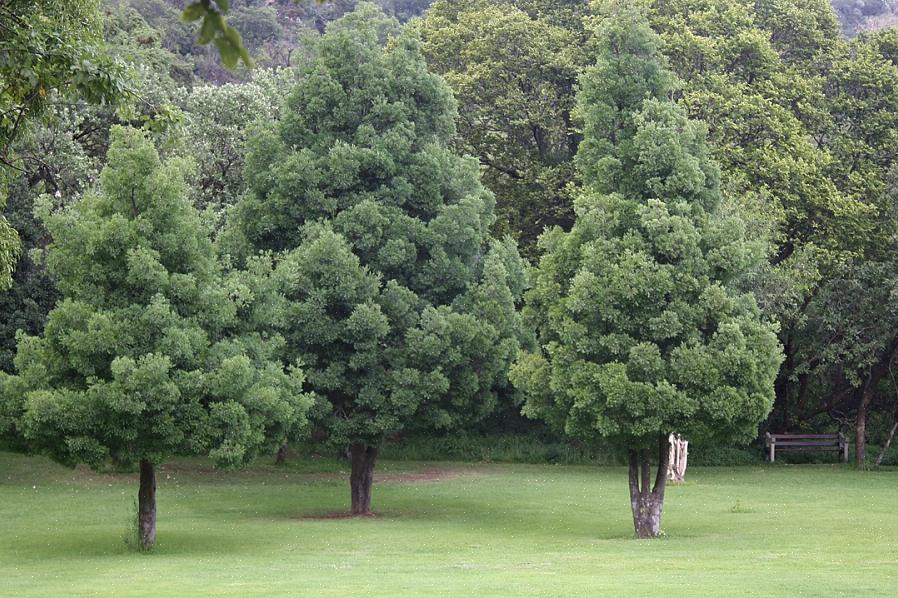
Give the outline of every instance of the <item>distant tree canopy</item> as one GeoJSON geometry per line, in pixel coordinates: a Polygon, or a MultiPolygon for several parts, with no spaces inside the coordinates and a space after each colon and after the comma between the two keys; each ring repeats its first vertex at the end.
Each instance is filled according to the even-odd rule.
{"type": "MultiPolygon", "coordinates": [[[[81,99],[97,103],[111,101],[121,96],[125,91],[120,66],[112,61],[103,50],[102,27],[97,4],[89,0],[9,0],[0,7],[0,120],[0,211],[5,207],[11,172],[18,168],[11,148],[30,121],[43,115],[52,102],[61,99],[81,99]]],[[[5,290],[11,283],[12,270],[19,253],[18,235],[0,214],[0,290],[5,290]]]]}
{"type": "Polygon", "coordinates": [[[569,229],[573,215],[570,195],[574,178],[572,159],[580,139],[580,134],[571,117],[577,75],[586,61],[577,33],[555,24],[550,20],[531,16],[515,3],[474,0],[455,2],[440,0],[434,4],[418,27],[425,43],[424,50],[430,67],[445,77],[459,102],[459,150],[477,156],[485,169],[484,182],[497,196],[497,233],[516,235],[526,253],[536,255],[536,238],[544,229],[557,224],[569,229]]]}
{"type": "Polygon", "coordinates": [[[370,512],[371,477],[378,448],[387,436],[408,429],[451,430],[489,414],[497,405],[497,395],[506,385],[506,371],[524,336],[515,308],[526,285],[525,268],[512,241],[494,241],[487,232],[493,221],[494,196],[481,185],[477,161],[456,155],[448,146],[454,135],[455,104],[445,82],[426,68],[419,41],[411,34],[399,35],[398,23],[372,5],[366,4],[331,25],[314,49],[314,57],[290,96],[281,120],[250,139],[247,166],[250,192],[237,204],[233,225],[223,233],[222,247],[236,255],[252,255],[256,250],[288,252],[274,261],[273,283],[281,300],[268,308],[287,343],[287,355],[304,363],[310,387],[324,400],[317,422],[334,446],[349,446],[352,456],[352,511],[357,514],[370,512]]]}

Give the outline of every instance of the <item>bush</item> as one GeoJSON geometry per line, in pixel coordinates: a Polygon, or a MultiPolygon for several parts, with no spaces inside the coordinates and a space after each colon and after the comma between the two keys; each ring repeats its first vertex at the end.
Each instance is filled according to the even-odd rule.
{"type": "Polygon", "coordinates": [[[758,447],[739,447],[725,446],[721,447],[707,446],[695,446],[691,445],[688,457],[688,465],[695,466],[740,466],[757,464],[763,460],[763,455],[758,447]]]}
{"type": "MultiPolygon", "coordinates": [[[[881,463],[881,466],[898,466],[898,446],[894,441],[886,453],[881,463]]],[[[868,444],[866,448],[866,461],[868,466],[873,467],[879,455],[882,447],[874,445],[868,444]]]]}

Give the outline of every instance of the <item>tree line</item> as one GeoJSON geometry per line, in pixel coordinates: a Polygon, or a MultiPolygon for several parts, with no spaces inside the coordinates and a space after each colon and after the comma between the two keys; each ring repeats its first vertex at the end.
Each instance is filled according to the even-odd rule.
{"type": "Polygon", "coordinates": [[[641,538],[659,534],[669,433],[678,432],[708,444],[752,441],[761,427],[793,431],[853,423],[861,463],[868,419],[882,423],[895,408],[890,367],[898,344],[894,317],[894,144],[898,72],[894,30],[843,40],[828,3],[680,2],[436,1],[423,19],[404,25],[367,3],[306,38],[292,68],[257,71],[251,81],[211,87],[178,82],[180,62],[140,12],[125,6],[106,12],[103,46],[122,99],[114,104],[47,85],[25,127],[8,136],[8,219],[24,240],[10,291],[3,293],[0,432],[12,447],[45,453],[66,464],[139,464],[141,544],[150,547],[155,539],[155,466],[170,455],[203,454],[230,468],[303,438],[349,452],[352,513],[370,514],[373,473],[379,446],[397,433],[446,434],[468,429],[496,412],[519,411],[582,443],[609,443],[628,453],[633,527],[641,538]]]}

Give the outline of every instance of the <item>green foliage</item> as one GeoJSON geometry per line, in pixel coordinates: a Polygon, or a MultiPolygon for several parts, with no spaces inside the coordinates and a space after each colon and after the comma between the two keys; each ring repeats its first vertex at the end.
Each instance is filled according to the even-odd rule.
{"type": "Polygon", "coordinates": [[[748,0],[738,2],[681,0],[660,4],[652,11],[652,24],[663,40],[664,53],[683,83],[681,104],[691,116],[708,124],[713,157],[720,163],[723,175],[722,186],[728,195],[758,206],[763,218],[772,221],[773,262],[779,263],[789,258],[797,247],[810,242],[828,248],[860,233],[853,224],[866,209],[843,196],[825,173],[832,158],[816,144],[814,134],[827,118],[823,90],[824,82],[814,61],[821,49],[835,44],[835,31],[819,13],[819,3],[777,2],[778,10],[748,0]],[[801,21],[801,28],[794,28],[793,22],[801,21]]]}
{"type": "MultiPolygon", "coordinates": [[[[0,214],[0,291],[6,290],[12,283],[12,275],[14,265],[20,253],[21,249],[18,235],[15,229],[11,227],[5,217],[0,214]]],[[[5,207],[7,199],[0,189],[0,206],[5,207]]]]}
{"type": "Polygon", "coordinates": [[[512,380],[526,395],[525,414],[547,420],[570,435],[592,443],[605,438],[629,449],[654,447],[660,433],[678,432],[707,442],[750,441],[773,404],[773,383],[781,358],[773,326],[763,323],[752,296],[735,293],[727,286],[760,259],[756,246],[744,240],[744,224],[735,216],[721,212],[717,168],[708,157],[704,127],[687,119],[682,109],[670,102],[672,74],[663,69],[656,39],[639,11],[618,6],[597,22],[597,64],[582,75],[578,109],[584,123],[584,141],[577,159],[586,187],[575,203],[577,219],[569,234],[555,228],[541,237],[543,255],[527,300],[527,316],[538,331],[541,353],[522,353],[512,371],[512,380]]]}
{"type": "Polygon", "coordinates": [[[450,461],[500,463],[560,464],[571,465],[620,465],[623,461],[614,451],[606,447],[592,447],[531,433],[510,435],[482,435],[460,434],[434,437],[432,434],[402,438],[385,444],[381,453],[382,458],[389,460],[408,461],[450,461]]]}
{"type": "Polygon", "coordinates": [[[66,205],[96,183],[106,153],[110,128],[115,124],[127,122],[153,130],[154,137],[170,149],[179,114],[173,105],[180,93],[170,75],[173,69],[174,57],[159,46],[159,32],[149,26],[136,11],[113,5],[104,8],[105,52],[125,65],[130,92],[130,100],[114,104],[97,105],[79,101],[56,101],[39,119],[27,122],[11,149],[16,158],[16,168],[9,170],[8,204],[3,213],[20,237],[22,250],[16,263],[12,289],[0,295],[0,369],[12,373],[16,331],[20,329],[31,335],[40,334],[47,315],[59,296],[52,278],[47,270],[42,251],[51,238],[43,223],[34,216],[33,207],[38,198],[46,192],[55,206],[66,205]]]}
{"type": "Polygon", "coordinates": [[[524,11],[529,3],[476,0],[453,2],[442,0],[435,3],[417,27],[425,41],[424,50],[430,67],[445,77],[459,102],[459,150],[478,157],[485,167],[484,182],[497,196],[497,223],[494,228],[500,235],[511,234],[518,238],[525,252],[535,254],[537,237],[545,228],[557,225],[569,228],[573,216],[569,185],[574,177],[572,159],[581,136],[571,121],[577,73],[586,61],[576,33],[543,18],[531,15],[524,11]]]}
{"type": "MultiPolygon", "coordinates": [[[[760,451],[756,448],[735,447],[729,446],[697,445],[691,442],[689,446],[688,463],[689,467],[727,467],[753,465],[761,464],[764,458],[760,451]]],[[[777,453],[777,461],[781,460],[781,456],[777,453]]],[[[832,458],[827,462],[832,462],[832,458]]]]}
{"type": "Polygon", "coordinates": [[[0,404],[7,435],[12,427],[33,448],[67,464],[133,463],[144,459],[156,464],[171,454],[208,454],[223,466],[247,463],[259,450],[269,450],[303,428],[310,399],[302,393],[303,373],[295,366],[285,367],[273,359],[283,344],[278,337],[261,336],[241,322],[238,311],[252,301],[248,292],[221,273],[199,215],[186,199],[185,164],[175,159],[161,162],[151,142],[138,130],[116,128],[98,193],[89,193],[66,210],[51,212],[46,204],[40,213],[54,240],[47,250],[48,264],[65,299],[50,313],[42,337],[18,335],[17,376],[4,375],[0,404]]]}
{"type": "Polygon", "coordinates": [[[224,17],[229,11],[229,0],[198,0],[184,8],[182,18],[186,23],[201,21],[197,42],[202,45],[213,43],[220,55],[223,64],[230,69],[234,69],[240,61],[247,67],[252,67],[252,62],[248,50],[244,47],[240,33],[234,28],[226,23],[224,17]]]}
{"type": "Polygon", "coordinates": [[[0,157],[7,164],[10,146],[17,137],[24,122],[39,116],[46,110],[55,92],[70,98],[80,98],[97,103],[113,100],[125,93],[119,67],[103,51],[99,11],[96,3],[89,0],[15,0],[4,4],[0,14],[0,27],[4,31],[0,43],[0,157]]]}
{"type": "Polygon", "coordinates": [[[891,231],[883,223],[890,205],[882,205],[887,188],[889,172],[898,159],[898,66],[889,59],[887,46],[880,45],[879,40],[889,40],[888,36],[872,35],[841,45],[831,59],[826,89],[830,115],[824,145],[834,156],[829,171],[830,177],[847,196],[868,208],[865,220],[866,229],[851,248],[877,242],[877,235],[889,235],[891,231]]]}
{"type": "Polygon", "coordinates": [[[229,20],[233,27],[241,33],[241,37],[249,51],[256,51],[265,45],[274,42],[283,35],[283,29],[278,22],[276,9],[269,7],[259,8],[241,7],[234,11],[229,20]]]}
{"type": "MultiPolygon", "coordinates": [[[[10,170],[17,168],[11,149],[28,122],[43,115],[56,97],[81,99],[95,103],[113,101],[127,94],[120,66],[104,52],[97,4],[89,0],[11,0],[0,7],[0,128],[0,211],[6,206],[10,170]]],[[[20,252],[18,234],[0,214],[0,292],[10,286],[13,267],[20,252]]]]}
{"type": "Polygon", "coordinates": [[[455,155],[448,146],[454,134],[455,103],[443,80],[427,70],[419,41],[409,34],[396,37],[399,25],[370,4],[332,24],[314,49],[315,56],[289,98],[280,122],[264,128],[250,140],[246,174],[250,192],[236,205],[234,220],[222,236],[221,247],[239,258],[261,250],[288,252],[274,264],[272,280],[278,300],[263,309],[286,339],[288,355],[303,361],[311,388],[326,401],[319,419],[334,444],[361,443],[376,447],[384,436],[406,428],[449,429],[492,412],[505,385],[505,371],[525,336],[515,310],[526,284],[526,271],[513,243],[492,241],[486,232],[493,221],[493,196],[480,184],[477,161],[455,155]]]}
{"type": "Polygon", "coordinates": [[[258,69],[253,74],[252,80],[242,83],[229,83],[218,86],[205,85],[194,87],[183,100],[185,123],[181,144],[185,151],[196,164],[196,175],[191,187],[194,203],[199,209],[210,211],[209,218],[219,227],[224,220],[226,209],[234,204],[245,189],[244,166],[247,139],[252,125],[258,121],[271,121],[278,116],[286,88],[293,83],[289,71],[276,72],[258,69]]]}

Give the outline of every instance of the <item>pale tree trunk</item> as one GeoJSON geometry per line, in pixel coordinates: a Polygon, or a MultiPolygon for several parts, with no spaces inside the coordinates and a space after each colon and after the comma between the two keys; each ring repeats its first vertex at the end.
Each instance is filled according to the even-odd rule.
{"type": "Polygon", "coordinates": [[[895,435],[898,430],[898,421],[896,421],[892,427],[889,435],[886,442],[882,448],[876,460],[875,464],[878,468],[880,466],[885,456],[889,449],[895,435]]]}
{"type": "Polygon", "coordinates": [[[668,441],[670,446],[669,453],[669,464],[667,477],[669,481],[680,482],[684,481],[687,466],[688,450],[688,441],[684,439],[678,434],[670,434],[668,441]]]}
{"type": "Polygon", "coordinates": [[[356,515],[371,515],[371,500],[374,469],[378,448],[360,444],[353,444],[350,449],[351,465],[350,485],[351,489],[351,514],[356,515]]]}
{"type": "Polygon", "coordinates": [[[660,533],[661,520],[668,470],[670,453],[668,435],[659,433],[658,464],[653,488],[651,484],[651,453],[650,449],[631,450],[629,454],[629,483],[631,506],[636,536],[641,539],[646,538],[656,538],[660,533]]]}
{"type": "Polygon", "coordinates": [[[138,535],[139,547],[143,550],[149,550],[154,546],[156,535],[156,485],[154,465],[145,460],[140,460],[140,476],[138,498],[138,535]]]}
{"type": "Polygon", "coordinates": [[[873,392],[869,388],[865,388],[861,395],[858,406],[856,423],[855,428],[855,449],[856,467],[863,468],[865,464],[866,430],[867,409],[872,398],[873,392]]]}

